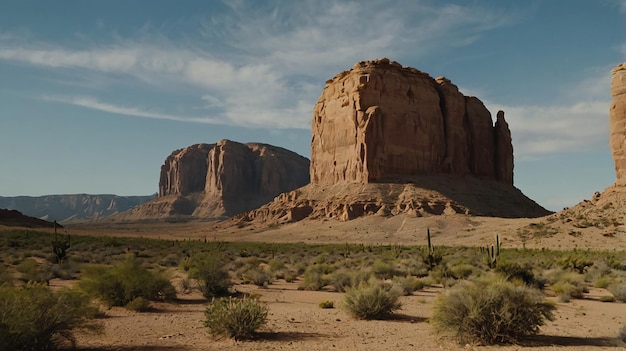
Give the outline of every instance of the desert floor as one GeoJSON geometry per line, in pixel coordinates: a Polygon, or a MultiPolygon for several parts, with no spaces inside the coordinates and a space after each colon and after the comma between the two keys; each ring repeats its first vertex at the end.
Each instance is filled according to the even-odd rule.
{"type": "Polygon", "coordinates": [[[78,343],[80,349],[101,350],[335,350],[487,350],[495,349],[512,350],[583,350],[626,349],[615,338],[620,327],[626,323],[626,303],[603,303],[595,298],[607,292],[593,289],[587,299],[558,304],[555,320],[542,328],[541,334],[521,345],[491,346],[459,345],[449,338],[436,334],[428,321],[433,300],[441,288],[429,288],[401,298],[402,308],[393,319],[378,321],[364,321],[352,319],[341,307],[343,293],[299,291],[296,283],[277,282],[266,288],[251,286],[236,286],[236,290],[259,294],[269,307],[268,323],[257,340],[236,342],[229,339],[217,340],[211,337],[202,323],[207,302],[198,292],[180,296],[180,301],[176,303],[154,303],[154,311],[141,313],[133,312],[120,308],[112,308],[106,312],[104,333],[100,335],[79,334],[78,343]],[[332,309],[322,309],[317,305],[324,300],[334,301],[336,307],[332,309]]]}
{"type": "MultiPolygon", "coordinates": [[[[80,335],[78,342],[80,349],[103,350],[391,350],[492,350],[579,350],[626,349],[616,338],[618,332],[626,323],[626,303],[602,303],[598,297],[610,294],[602,289],[594,289],[583,299],[557,304],[556,319],[543,327],[539,335],[521,345],[493,346],[459,345],[450,338],[436,334],[428,319],[432,313],[432,302],[441,287],[432,287],[402,298],[402,308],[394,319],[379,321],[362,321],[351,318],[341,307],[343,294],[325,291],[315,292],[297,290],[298,281],[290,283],[278,281],[264,289],[249,284],[234,286],[237,291],[260,294],[269,307],[268,326],[255,341],[236,342],[228,339],[214,340],[202,323],[207,302],[197,291],[179,296],[180,301],[175,303],[155,303],[153,312],[138,313],[119,308],[110,309],[103,320],[105,332],[101,335],[80,335]],[[324,300],[335,301],[335,309],[322,309],[317,305],[324,300]]],[[[312,243],[335,242],[415,244],[424,246],[426,229],[430,227],[434,245],[453,245],[482,246],[491,243],[495,234],[499,234],[505,247],[527,247],[561,249],[581,248],[626,250],[626,233],[607,236],[590,228],[581,235],[572,235],[564,220],[554,222],[546,217],[531,219],[509,219],[452,215],[417,218],[405,216],[383,218],[371,216],[345,222],[333,220],[304,221],[280,226],[267,224],[238,227],[207,221],[173,223],[155,222],[71,225],[66,228],[69,232],[79,234],[146,237],[173,240],[213,240],[269,242],[297,242],[312,243]],[[522,229],[547,223],[557,229],[557,233],[548,235],[531,235],[524,240],[519,234],[522,229]]]]}

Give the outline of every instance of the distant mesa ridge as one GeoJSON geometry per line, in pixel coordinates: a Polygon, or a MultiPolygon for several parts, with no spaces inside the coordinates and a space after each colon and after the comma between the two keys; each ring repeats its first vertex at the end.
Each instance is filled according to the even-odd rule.
{"type": "Polygon", "coordinates": [[[56,220],[60,222],[65,222],[75,220],[79,221],[90,220],[96,220],[129,210],[131,208],[147,202],[154,198],[157,195],[139,196],[123,196],[104,194],[97,195],[85,194],[65,194],[61,195],[27,196],[5,197],[0,197],[0,208],[13,209],[21,212],[26,215],[50,221],[56,220]]]}
{"type": "Polygon", "coordinates": [[[257,143],[241,143],[225,139],[213,144],[196,144],[174,151],[165,160],[160,171],[158,198],[123,215],[123,219],[165,218],[179,216],[186,216],[206,218],[218,218],[227,217],[259,207],[281,193],[293,190],[309,183],[309,160],[289,150],[267,144],[257,143]]]}

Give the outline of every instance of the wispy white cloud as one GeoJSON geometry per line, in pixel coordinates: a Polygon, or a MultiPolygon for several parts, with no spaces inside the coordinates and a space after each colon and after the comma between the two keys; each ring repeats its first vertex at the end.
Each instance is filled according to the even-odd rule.
{"type": "MultiPolygon", "coordinates": [[[[59,71],[80,69],[92,76],[99,73],[111,83],[127,84],[129,78],[154,90],[185,90],[196,96],[202,106],[202,100],[212,121],[228,124],[282,128],[310,128],[311,109],[321,90],[323,81],[358,61],[386,56],[399,60],[404,57],[418,58],[427,55],[434,55],[448,47],[469,45],[484,32],[511,23],[511,17],[477,6],[441,5],[407,0],[391,6],[383,2],[352,2],[328,0],[286,2],[274,8],[259,8],[255,2],[227,2],[231,11],[202,21],[198,27],[203,37],[190,42],[174,43],[163,33],[147,36],[142,34],[134,38],[118,38],[108,45],[78,49],[30,40],[21,45],[12,39],[11,45],[0,43],[0,60],[19,62],[59,71]]],[[[61,102],[133,116],[139,116],[146,108],[126,109],[87,99],[56,99],[61,102]]],[[[170,116],[165,113],[149,113],[154,116],[170,116]]]]}
{"type": "Polygon", "coordinates": [[[141,108],[131,107],[125,107],[99,101],[96,98],[83,96],[43,96],[42,99],[48,101],[62,103],[115,114],[127,116],[183,122],[192,123],[215,124],[221,124],[224,122],[216,119],[205,117],[192,117],[167,114],[143,110],[141,108]]]}
{"type": "MultiPolygon", "coordinates": [[[[239,52],[255,53],[259,59],[279,65],[281,69],[290,72],[301,73],[305,69],[315,74],[326,74],[330,71],[336,73],[338,68],[350,67],[354,62],[386,56],[398,59],[409,56],[414,59],[437,54],[446,48],[470,44],[484,32],[499,27],[511,24],[514,20],[508,15],[476,6],[440,5],[432,6],[420,1],[402,1],[394,7],[382,2],[344,2],[323,0],[314,2],[299,2],[295,5],[278,8],[266,16],[251,16],[249,12],[241,10],[233,13],[231,21],[241,25],[229,31],[230,45],[239,52]]],[[[215,32],[208,32],[209,38],[215,38],[215,32]]]]}
{"type": "Polygon", "coordinates": [[[609,126],[608,117],[609,101],[586,101],[568,105],[544,106],[506,106],[494,104],[487,107],[505,111],[505,117],[511,130],[516,158],[529,159],[552,153],[583,151],[603,144],[608,145],[609,126]]]}
{"type": "Polygon", "coordinates": [[[486,102],[486,106],[492,111],[503,110],[512,133],[516,159],[530,159],[553,153],[575,152],[586,151],[592,148],[603,147],[608,147],[609,127],[609,120],[611,68],[607,66],[601,67],[590,67],[576,84],[563,87],[558,95],[554,97],[554,103],[543,105],[504,105],[490,102],[486,102]]]}
{"type": "Polygon", "coordinates": [[[19,61],[39,66],[58,68],[66,67],[73,67],[97,70],[103,72],[128,72],[136,65],[137,59],[137,51],[128,49],[118,50],[102,49],[79,51],[73,51],[55,48],[51,49],[8,48],[0,48],[0,59],[19,61]]]}

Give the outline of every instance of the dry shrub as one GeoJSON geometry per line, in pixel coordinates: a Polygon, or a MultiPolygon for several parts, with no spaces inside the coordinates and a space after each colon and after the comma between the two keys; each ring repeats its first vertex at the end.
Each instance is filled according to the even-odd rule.
{"type": "Polygon", "coordinates": [[[608,289],[618,301],[625,302],[626,302],[626,283],[623,283],[619,284],[614,284],[609,286],[608,289]]]}
{"type": "Polygon", "coordinates": [[[196,280],[204,297],[209,298],[220,296],[224,296],[229,294],[229,289],[232,285],[230,275],[224,269],[224,263],[220,254],[207,252],[195,255],[190,259],[182,264],[184,270],[188,271],[189,277],[196,280]]]}
{"type": "Polygon", "coordinates": [[[550,278],[549,279],[552,284],[552,290],[557,294],[562,302],[568,302],[571,298],[575,298],[579,299],[584,297],[584,295],[588,290],[587,284],[584,280],[584,276],[575,272],[571,272],[558,270],[549,273],[550,278]]]}
{"type": "MultiPolygon", "coordinates": [[[[99,266],[88,267],[79,282],[79,287],[90,295],[99,299],[108,306],[126,306],[137,298],[141,298],[152,301],[159,300],[171,300],[176,298],[176,293],[175,289],[166,277],[158,273],[150,271],[138,265],[134,260],[130,259],[123,263],[111,267],[99,266]]],[[[128,307],[134,308],[142,306],[138,301],[128,307]]]]}
{"type": "Polygon", "coordinates": [[[376,319],[381,319],[387,317],[397,310],[400,309],[401,305],[398,300],[402,292],[398,289],[375,279],[371,279],[360,283],[355,287],[347,289],[344,299],[344,306],[349,314],[358,319],[363,319],[367,320],[376,319]]]}
{"type": "Polygon", "coordinates": [[[401,277],[397,276],[392,279],[393,283],[401,289],[403,295],[407,296],[418,290],[422,290],[427,284],[423,281],[415,277],[411,276],[401,277]]]}
{"type": "Polygon", "coordinates": [[[317,264],[310,266],[305,270],[303,280],[297,289],[304,290],[309,290],[316,291],[320,290],[326,286],[330,284],[330,274],[336,270],[336,267],[324,263],[322,264],[317,264]]]}
{"type": "Polygon", "coordinates": [[[435,303],[433,321],[440,331],[448,331],[453,333],[458,341],[463,344],[467,343],[490,344],[515,342],[525,336],[538,333],[545,320],[553,320],[554,303],[546,302],[540,291],[526,286],[519,286],[503,280],[483,279],[472,282],[467,281],[450,288],[439,295],[435,303]]]}
{"type": "Polygon", "coordinates": [[[205,313],[206,319],[203,324],[210,329],[209,330],[212,336],[223,336],[232,338],[236,340],[249,339],[253,338],[257,330],[267,323],[268,307],[258,302],[258,300],[249,298],[237,299],[231,297],[214,300],[210,306],[206,308],[205,313]]]}
{"type": "Polygon", "coordinates": [[[262,287],[266,287],[272,283],[272,278],[270,274],[266,272],[261,268],[257,267],[258,268],[252,268],[248,270],[244,273],[242,273],[242,283],[246,284],[247,283],[251,283],[257,286],[262,287]]]}
{"type": "Polygon", "coordinates": [[[75,346],[75,339],[72,332],[78,329],[96,331],[100,330],[100,325],[92,321],[98,310],[90,305],[87,297],[74,290],[65,290],[58,292],[53,292],[44,284],[30,283],[23,287],[14,287],[7,284],[0,286],[0,349],[5,350],[40,351],[55,350],[62,346],[65,340],[75,346]]]}

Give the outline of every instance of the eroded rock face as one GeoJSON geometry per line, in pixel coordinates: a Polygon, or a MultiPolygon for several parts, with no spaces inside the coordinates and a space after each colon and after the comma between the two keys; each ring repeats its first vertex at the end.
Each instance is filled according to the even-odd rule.
{"type": "Polygon", "coordinates": [[[610,146],[615,165],[616,181],[616,186],[626,186],[626,63],[622,63],[612,70],[612,77],[611,88],[612,102],[610,108],[610,146]]]}
{"type": "Polygon", "coordinates": [[[419,174],[435,174],[472,175],[509,184],[513,183],[513,158],[510,134],[502,112],[500,122],[494,127],[491,115],[479,98],[462,96],[456,86],[444,77],[434,79],[427,74],[385,59],[357,63],[351,70],[343,72],[328,81],[314,109],[312,127],[313,136],[311,147],[311,182],[320,185],[329,185],[342,181],[365,183],[384,181],[399,176],[409,176],[419,174]]]}
{"type": "Polygon", "coordinates": [[[309,180],[309,160],[289,150],[265,144],[255,143],[244,144],[227,140],[223,140],[213,144],[197,144],[175,151],[167,157],[161,168],[159,187],[159,200],[143,208],[149,217],[155,217],[161,213],[167,215],[187,215],[216,217],[233,215],[259,206],[271,200],[282,192],[287,192],[307,184],[309,180]]]}
{"type": "Polygon", "coordinates": [[[196,144],[183,149],[177,150],[167,157],[164,163],[161,167],[158,197],[172,194],[185,195],[195,192],[200,192],[204,190],[207,170],[207,156],[214,146],[213,144],[196,144]]]}

